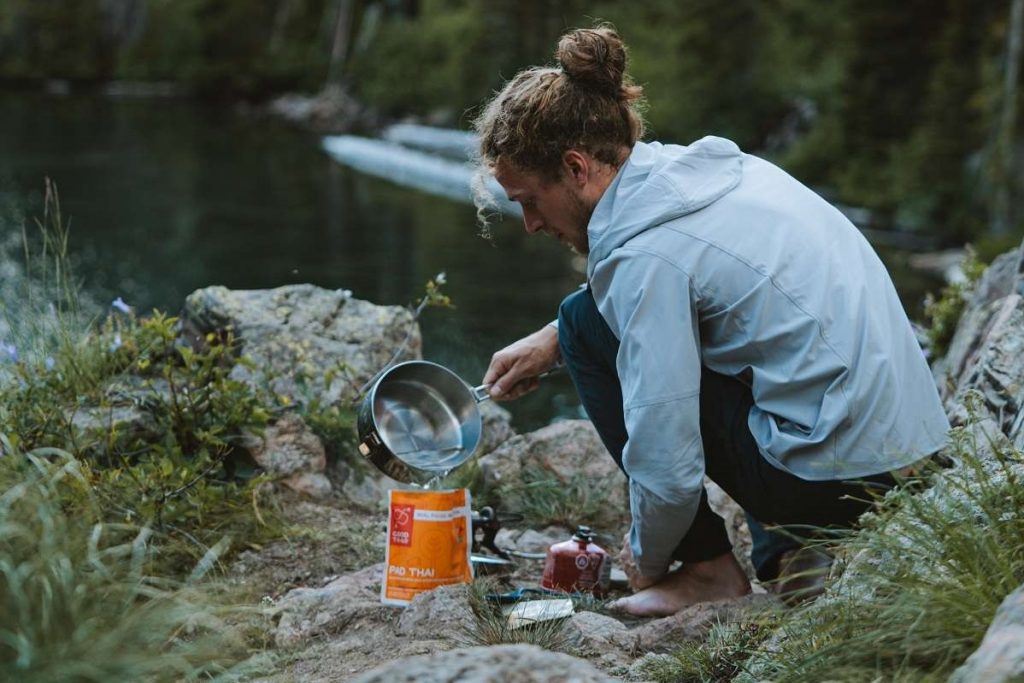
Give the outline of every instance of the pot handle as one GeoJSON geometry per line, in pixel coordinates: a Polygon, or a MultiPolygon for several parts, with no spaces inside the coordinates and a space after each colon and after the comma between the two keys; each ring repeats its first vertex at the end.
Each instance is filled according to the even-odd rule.
{"type": "MultiPolygon", "coordinates": [[[[487,400],[491,398],[489,391],[491,384],[484,384],[471,388],[473,396],[477,403],[487,400]]],[[[566,370],[566,366],[564,362],[559,362],[544,372],[536,375],[536,379],[543,379],[549,376],[562,373],[566,370]]]]}

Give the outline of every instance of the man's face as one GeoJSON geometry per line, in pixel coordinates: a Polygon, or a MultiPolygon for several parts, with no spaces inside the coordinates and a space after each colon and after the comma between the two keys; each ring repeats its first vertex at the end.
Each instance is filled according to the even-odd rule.
{"type": "Polygon", "coordinates": [[[499,162],[495,168],[495,177],[510,199],[519,203],[522,209],[525,229],[530,234],[542,231],[552,236],[581,254],[589,254],[587,228],[594,206],[588,206],[579,188],[570,174],[564,170],[556,182],[545,182],[540,174],[524,172],[505,162],[499,162]]]}

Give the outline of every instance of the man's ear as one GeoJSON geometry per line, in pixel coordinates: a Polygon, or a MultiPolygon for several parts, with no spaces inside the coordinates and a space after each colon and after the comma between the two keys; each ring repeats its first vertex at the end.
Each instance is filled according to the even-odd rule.
{"type": "Polygon", "coordinates": [[[582,153],[573,149],[564,152],[562,156],[563,171],[580,187],[584,186],[589,180],[590,164],[590,159],[582,153]]]}

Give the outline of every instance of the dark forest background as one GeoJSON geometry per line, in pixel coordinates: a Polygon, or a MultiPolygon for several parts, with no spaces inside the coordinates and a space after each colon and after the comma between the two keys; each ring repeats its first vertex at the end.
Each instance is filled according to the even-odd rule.
{"type": "Polygon", "coordinates": [[[647,89],[652,138],[685,143],[708,133],[731,137],[747,150],[766,155],[837,202],[866,208],[879,226],[935,235],[948,244],[971,241],[998,249],[1024,235],[1020,141],[1017,122],[1022,0],[732,0],[649,0],[642,2],[503,0],[5,0],[0,5],[0,78],[7,87],[32,87],[52,79],[66,80],[74,91],[114,80],[171,81],[192,97],[257,102],[285,92],[316,92],[330,85],[344,88],[386,118],[412,118],[466,128],[474,106],[522,66],[548,62],[558,35],[568,27],[611,21],[631,47],[631,73],[647,89]]]}

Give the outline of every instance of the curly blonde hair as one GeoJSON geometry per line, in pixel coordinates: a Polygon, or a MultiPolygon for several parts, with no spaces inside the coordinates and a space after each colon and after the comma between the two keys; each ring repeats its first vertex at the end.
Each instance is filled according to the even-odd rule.
{"type": "Polygon", "coordinates": [[[529,68],[519,72],[485,106],[472,124],[479,137],[479,173],[473,188],[479,210],[493,205],[493,199],[487,191],[484,180],[499,162],[506,162],[523,171],[538,173],[547,181],[557,181],[563,152],[570,149],[585,151],[599,161],[617,166],[622,162],[621,149],[630,149],[644,134],[643,112],[645,105],[642,88],[626,74],[627,52],[623,42],[612,26],[604,25],[591,29],[574,29],[561,37],[554,55],[558,66],[529,68]]]}

